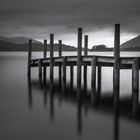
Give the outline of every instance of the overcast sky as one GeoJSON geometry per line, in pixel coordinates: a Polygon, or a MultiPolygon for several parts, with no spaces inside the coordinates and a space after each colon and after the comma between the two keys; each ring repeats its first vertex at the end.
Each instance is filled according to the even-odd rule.
{"type": "Polygon", "coordinates": [[[113,46],[113,41],[114,23],[121,23],[121,43],[140,34],[140,0],[0,0],[0,36],[22,36],[34,38],[41,40],[49,37],[50,32],[55,34],[55,40],[62,39],[64,43],[72,45],[76,45],[77,34],[77,27],[83,27],[83,33],[89,35],[89,49],[92,45],[99,44],[105,44],[109,46],[113,46]]]}

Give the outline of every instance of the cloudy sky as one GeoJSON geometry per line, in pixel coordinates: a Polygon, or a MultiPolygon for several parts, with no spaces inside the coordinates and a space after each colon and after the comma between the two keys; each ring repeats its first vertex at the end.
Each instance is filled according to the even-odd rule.
{"type": "Polygon", "coordinates": [[[72,45],[76,45],[77,34],[77,27],[83,27],[83,33],[89,35],[89,49],[93,45],[101,44],[105,44],[108,46],[113,46],[113,41],[114,23],[121,23],[121,43],[140,34],[140,0],[0,0],[0,36],[22,36],[29,37],[41,40],[42,39],[48,39],[50,33],[55,33],[55,41],[62,39],[64,43],[72,45]]]}

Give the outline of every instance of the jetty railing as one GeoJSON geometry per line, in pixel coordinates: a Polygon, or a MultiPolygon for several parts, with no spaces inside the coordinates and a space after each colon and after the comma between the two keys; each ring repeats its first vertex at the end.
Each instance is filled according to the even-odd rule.
{"type": "Polygon", "coordinates": [[[60,67],[59,68],[59,77],[61,84],[62,82],[63,89],[65,89],[66,81],[66,67],[70,65],[70,74],[71,80],[73,83],[73,79],[74,73],[73,74],[74,66],[77,66],[77,83],[78,89],[77,93],[79,97],[81,90],[81,76],[82,74],[81,67],[84,66],[84,75],[86,75],[87,71],[87,66],[91,66],[92,71],[91,72],[91,84],[93,92],[92,96],[91,94],[91,99],[95,100],[95,96],[96,97],[100,98],[101,90],[102,66],[103,67],[113,67],[113,87],[114,103],[114,107],[118,107],[119,103],[120,89],[120,69],[132,69],[132,109],[134,113],[137,113],[138,107],[139,84],[139,69],[140,61],[139,57],[120,57],[120,24],[115,24],[114,43],[114,57],[108,56],[104,56],[88,55],[88,37],[86,34],[84,37],[84,55],[82,55],[82,28],[78,28],[78,40],[77,45],[78,47],[77,52],[77,56],[62,56],[62,40],[59,40],[58,45],[59,43],[58,57],[54,57],[54,52],[53,48],[54,44],[54,34],[50,34],[50,57],[47,57],[47,49],[48,43],[47,45],[47,40],[44,40],[44,49],[43,58],[33,59],[32,58],[32,40],[29,40],[28,62],[28,74],[30,77],[31,73],[31,68],[34,67],[38,67],[39,79],[41,80],[43,75],[43,78],[45,83],[46,79],[46,67],[50,67],[50,82],[53,82],[53,75],[54,77],[53,68],[56,66],[60,67]],[[97,94],[96,92],[96,74],[98,78],[98,85],[97,94]],[[43,69],[43,74],[42,73],[42,67],[43,69]],[[99,72],[96,72],[96,68],[97,70],[99,72]]]}

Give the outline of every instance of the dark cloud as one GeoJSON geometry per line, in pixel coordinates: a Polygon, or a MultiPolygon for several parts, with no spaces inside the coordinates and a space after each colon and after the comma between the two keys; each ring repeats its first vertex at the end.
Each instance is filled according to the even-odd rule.
{"type": "Polygon", "coordinates": [[[140,2],[139,0],[27,0],[29,1],[21,0],[1,0],[0,9],[0,27],[1,33],[6,34],[10,34],[18,32],[24,32],[28,29],[36,29],[47,30],[51,27],[60,28],[61,26],[61,30],[57,29],[61,33],[68,31],[71,32],[75,28],[79,26],[85,27],[86,31],[97,30],[104,28],[108,28],[113,27],[115,23],[120,23],[122,28],[122,32],[129,32],[140,33],[140,12],[139,8],[140,2]]]}

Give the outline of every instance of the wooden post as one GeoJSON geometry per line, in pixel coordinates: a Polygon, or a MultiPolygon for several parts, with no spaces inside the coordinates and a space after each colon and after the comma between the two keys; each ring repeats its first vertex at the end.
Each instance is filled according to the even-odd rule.
{"type": "Polygon", "coordinates": [[[74,69],[73,71],[73,66],[70,66],[70,88],[73,89],[73,73],[74,69]]]}
{"type": "Polygon", "coordinates": [[[132,110],[134,115],[136,115],[138,110],[138,101],[139,97],[138,99],[139,95],[139,60],[140,59],[136,58],[135,57],[134,62],[132,66],[132,110]]]}
{"type": "MultiPolygon", "coordinates": [[[[59,57],[62,57],[62,40],[59,40],[59,55],[58,53],[59,57]]],[[[59,66],[59,82],[61,85],[61,75],[62,77],[61,70],[61,66],[59,66]]]]}
{"type": "Polygon", "coordinates": [[[62,55],[62,40],[59,40],[59,57],[63,56],[62,55]]]}
{"type": "Polygon", "coordinates": [[[47,40],[44,40],[44,49],[43,58],[46,58],[47,56],[47,40]]]}
{"type": "MultiPolygon", "coordinates": [[[[84,37],[84,56],[87,56],[88,54],[87,49],[88,51],[88,36],[86,34],[84,37]]],[[[83,72],[84,76],[83,74],[84,79],[83,77],[84,81],[84,90],[85,92],[83,93],[86,93],[87,87],[87,66],[84,66],[84,74],[83,72]]]]}
{"type": "Polygon", "coordinates": [[[82,28],[78,28],[78,50],[77,54],[78,52],[77,59],[77,83],[78,89],[77,87],[78,91],[78,96],[80,94],[81,88],[81,61],[82,47],[82,28]]]}
{"type": "Polygon", "coordinates": [[[87,56],[88,54],[88,35],[85,35],[84,38],[84,56],[87,56]]]}
{"type": "Polygon", "coordinates": [[[31,73],[31,63],[32,51],[32,40],[29,40],[29,44],[28,55],[28,70],[27,74],[30,75],[31,73]]]}
{"type": "Polygon", "coordinates": [[[97,94],[97,98],[100,99],[101,91],[101,82],[102,72],[101,68],[103,67],[99,66],[98,67],[98,83],[97,94]]]}
{"type": "MultiPolygon", "coordinates": [[[[44,53],[43,58],[46,58],[47,56],[47,40],[44,40],[44,53]]],[[[46,84],[46,66],[44,64],[43,69],[43,74],[44,76],[43,75],[44,80],[44,84],[46,84]]]]}
{"type": "Polygon", "coordinates": [[[63,58],[62,66],[63,70],[63,71],[62,75],[63,73],[62,78],[62,93],[64,94],[66,87],[66,59],[68,58],[64,57],[63,58]]]}
{"type": "Polygon", "coordinates": [[[42,61],[40,60],[39,59],[38,66],[39,78],[40,83],[42,86],[42,61]]]}
{"type": "Polygon", "coordinates": [[[50,34],[50,80],[53,81],[53,50],[54,38],[54,34],[50,34]]]}
{"type": "Polygon", "coordinates": [[[119,105],[119,92],[120,86],[119,88],[120,82],[120,72],[119,65],[120,51],[120,24],[115,24],[115,29],[114,44],[114,60],[115,58],[114,66],[113,81],[113,87],[114,93],[113,91],[114,95],[114,107],[119,105]]]}
{"type": "Polygon", "coordinates": [[[96,60],[96,56],[93,56],[91,63],[92,68],[91,79],[92,77],[91,82],[92,92],[93,92],[91,96],[91,99],[94,103],[96,96],[96,62],[97,64],[96,60]]]}

